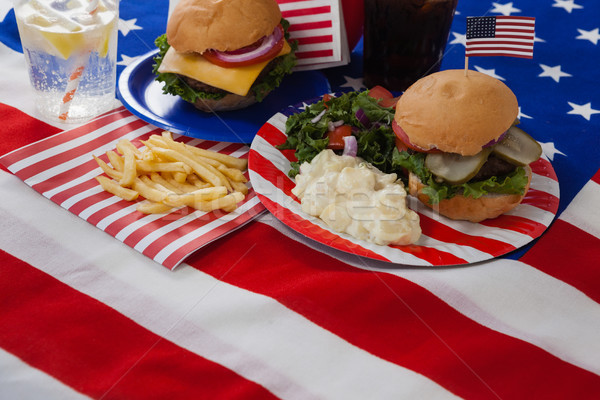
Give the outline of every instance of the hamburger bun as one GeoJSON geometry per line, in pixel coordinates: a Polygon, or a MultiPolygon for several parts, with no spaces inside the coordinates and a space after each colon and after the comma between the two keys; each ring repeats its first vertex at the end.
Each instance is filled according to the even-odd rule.
{"type": "Polygon", "coordinates": [[[465,156],[477,154],[486,144],[499,138],[513,123],[518,115],[518,103],[515,95],[505,84],[485,74],[470,70],[465,77],[465,70],[446,70],[429,75],[417,81],[404,92],[396,106],[395,121],[407,135],[411,143],[425,150],[436,148],[444,152],[457,153],[465,156]]]}
{"type": "Polygon", "coordinates": [[[531,182],[532,172],[530,167],[526,165],[525,169],[528,177],[528,182],[523,195],[515,194],[501,194],[491,193],[478,198],[468,197],[460,195],[455,196],[449,199],[445,199],[436,204],[431,204],[427,195],[422,191],[425,186],[416,175],[411,172],[409,175],[409,193],[419,199],[422,203],[436,211],[441,215],[454,220],[465,220],[473,222],[478,222],[488,219],[495,218],[511,210],[520,204],[528,190],[531,182]]]}
{"type": "Polygon", "coordinates": [[[255,42],[264,36],[270,35],[275,27],[279,24],[282,17],[278,4],[275,0],[181,0],[175,8],[168,21],[166,33],[168,43],[179,52],[184,53],[194,52],[201,53],[208,49],[223,51],[236,50],[249,45],[255,42]]]}

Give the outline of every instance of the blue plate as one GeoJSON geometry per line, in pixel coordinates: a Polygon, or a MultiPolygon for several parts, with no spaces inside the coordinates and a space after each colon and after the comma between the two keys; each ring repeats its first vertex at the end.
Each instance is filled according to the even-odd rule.
{"type": "Polygon", "coordinates": [[[127,109],[140,118],[156,126],[183,135],[208,140],[242,143],[250,143],[261,126],[274,114],[289,104],[294,104],[303,99],[316,97],[331,91],[328,81],[320,71],[307,71],[297,72],[285,77],[281,85],[267,96],[264,100],[245,109],[215,113],[206,113],[198,110],[178,97],[162,93],[162,83],[155,81],[153,71],[153,58],[159,50],[154,50],[142,56],[123,70],[119,78],[117,89],[117,95],[127,109]]]}

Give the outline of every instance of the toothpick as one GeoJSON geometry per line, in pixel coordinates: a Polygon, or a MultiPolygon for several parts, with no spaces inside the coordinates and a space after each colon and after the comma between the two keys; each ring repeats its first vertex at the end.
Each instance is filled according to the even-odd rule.
{"type": "Polygon", "coordinates": [[[469,57],[465,57],[465,63],[464,76],[467,77],[468,75],[468,65],[469,57]]]}

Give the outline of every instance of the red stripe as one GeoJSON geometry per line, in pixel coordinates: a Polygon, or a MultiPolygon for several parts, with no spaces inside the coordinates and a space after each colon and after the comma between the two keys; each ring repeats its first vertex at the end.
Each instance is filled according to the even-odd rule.
{"type": "Polygon", "coordinates": [[[558,181],[556,173],[551,163],[547,160],[541,158],[529,165],[533,173],[558,181]]]}
{"type": "Polygon", "coordinates": [[[124,200],[119,200],[119,201],[101,209],[90,215],[87,219],[87,221],[95,226],[101,221],[105,218],[117,212],[132,204],[128,201],[124,200]]]}
{"type": "Polygon", "coordinates": [[[296,40],[297,40],[298,44],[301,45],[313,44],[322,43],[332,43],[333,41],[333,36],[331,35],[325,35],[321,36],[317,36],[305,37],[292,38],[296,40]]]}
{"type": "Polygon", "coordinates": [[[297,57],[297,58],[302,59],[307,58],[311,58],[326,57],[333,56],[333,50],[331,49],[323,49],[325,50],[305,51],[301,52],[297,52],[295,53],[297,57]]]}
{"type": "Polygon", "coordinates": [[[321,6],[319,7],[305,8],[293,10],[286,10],[281,12],[283,18],[290,18],[311,15],[331,13],[331,6],[321,6]]]}
{"type": "Polygon", "coordinates": [[[204,249],[201,256],[189,258],[188,262],[200,270],[238,287],[271,297],[320,326],[361,349],[390,362],[400,365],[431,379],[458,396],[470,399],[488,399],[575,398],[600,390],[600,377],[560,360],[535,346],[489,329],[465,316],[425,289],[406,280],[384,273],[355,269],[328,255],[317,252],[281,234],[265,224],[251,224],[244,229],[235,231],[225,240],[217,241],[204,249]],[[264,259],[279,260],[275,263],[261,263],[264,259]]]}
{"type": "MultiPolygon", "coordinates": [[[[100,202],[108,199],[113,198],[113,195],[103,190],[99,192],[82,199],[78,201],[69,207],[68,210],[69,211],[76,215],[78,215],[90,207],[100,202]]],[[[95,179],[88,181],[90,188],[94,187],[99,189],[98,183],[95,179]]]]}
{"type": "MultiPolygon", "coordinates": [[[[287,140],[287,136],[277,128],[269,123],[265,123],[258,133],[260,137],[272,146],[275,147],[282,144],[287,140]]],[[[295,154],[295,149],[288,149],[286,150],[279,150],[282,155],[289,161],[297,161],[295,154]]]]}
{"type": "Polygon", "coordinates": [[[503,46],[497,45],[499,46],[493,46],[477,47],[469,48],[469,52],[492,51],[494,51],[500,53],[510,53],[514,52],[519,53],[530,53],[532,52],[532,48],[528,49],[519,48],[515,48],[508,46],[503,46]]]}
{"type": "Polygon", "coordinates": [[[559,204],[559,198],[546,192],[534,189],[529,189],[522,201],[522,205],[523,204],[531,205],[549,212],[556,214],[559,204]]]}
{"type": "Polygon", "coordinates": [[[292,32],[304,30],[323,29],[332,27],[332,20],[327,20],[325,21],[320,21],[301,23],[297,23],[291,24],[288,30],[290,32],[292,32]]]}
{"type": "Polygon", "coordinates": [[[595,182],[596,183],[600,184],[600,170],[598,170],[594,176],[592,176],[591,180],[595,182]]]}
{"type": "Polygon", "coordinates": [[[4,252],[0,252],[0,262],[5,279],[0,280],[0,319],[3,323],[0,333],[0,346],[33,367],[42,371],[77,391],[93,398],[147,399],[152,398],[197,398],[200,393],[207,398],[248,399],[271,399],[276,398],[262,386],[245,379],[228,369],[182,348],[142,327],[110,307],[66,285],[4,252]]]}
{"type": "MultiPolygon", "coordinates": [[[[130,116],[131,118],[132,114],[123,107],[118,107],[119,112],[110,113],[77,128],[63,132],[59,135],[56,135],[46,138],[42,141],[29,146],[24,147],[6,156],[2,160],[3,164],[7,165],[11,165],[16,162],[31,156],[37,154],[41,151],[51,148],[95,130],[103,127],[108,124],[130,116]]],[[[27,144],[32,143],[28,141],[27,144]]]]}
{"type": "Polygon", "coordinates": [[[596,302],[600,302],[600,267],[600,239],[558,218],[550,228],[538,241],[520,260],[582,291],[596,302]]]}
{"type": "Polygon", "coordinates": [[[517,232],[535,238],[539,237],[547,228],[547,226],[538,222],[518,216],[505,214],[496,218],[482,221],[479,223],[485,226],[517,232]]]}
{"type": "Polygon", "coordinates": [[[250,150],[249,163],[254,171],[259,171],[262,178],[270,182],[275,187],[282,191],[287,196],[299,203],[299,200],[292,194],[291,190],[295,187],[295,183],[283,172],[278,169],[267,159],[261,154],[254,150],[250,150]]]}
{"type": "MultiPolygon", "coordinates": [[[[104,230],[104,231],[112,236],[116,236],[120,231],[129,225],[142,218],[146,217],[145,215],[137,211],[135,211],[130,213],[119,218],[108,225],[104,230]]],[[[131,202],[127,202],[126,204],[131,205],[131,202]]],[[[109,215],[105,215],[106,218],[109,215]]]]}
{"type": "Polygon", "coordinates": [[[423,234],[437,240],[447,243],[454,243],[461,246],[468,246],[485,253],[495,256],[504,254],[515,249],[515,247],[507,243],[501,241],[478,236],[469,235],[456,230],[446,225],[424,215],[420,215],[420,223],[423,234]]]}
{"type": "MultiPolygon", "coordinates": [[[[0,114],[2,117],[2,139],[0,142],[0,155],[3,155],[27,145],[49,137],[60,131],[60,129],[52,126],[34,118],[13,107],[7,105],[0,102],[0,114]]],[[[2,169],[9,171],[4,165],[9,165],[14,158],[14,154],[0,159],[2,164],[2,169]]]]}
{"type": "Polygon", "coordinates": [[[533,45],[526,42],[521,42],[506,40],[488,40],[484,41],[480,41],[474,42],[469,43],[469,47],[474,49],[478,49],[480,47],[478,46],[493,45],[503,45],[501,46],[509,45],[529,47],[533,47],[531,46],[533,45]]]}

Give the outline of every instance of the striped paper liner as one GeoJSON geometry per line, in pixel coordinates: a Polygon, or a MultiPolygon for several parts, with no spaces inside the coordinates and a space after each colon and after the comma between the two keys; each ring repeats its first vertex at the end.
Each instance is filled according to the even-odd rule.
{"type": "Polygon", "coordinates": [[[340,2],[336,0],[277,0],[283,17],[290,23],[289,33],[290,39],[298,41],[298,48],[296,52],[297,62],[296,70],[315,69],[331,66],[346,64],[349,59],[349,52],[340,2]]]}
{"type": "Polygon", "coordinates": [[[342,251],[374,259],[400,264],[420,266],[444,266],[468,264],[486,260],[506,254],[528,244],[544,232],[556,216],[559,202],[559,185],[554,169],[548,160],[540,159],[531,165],[533,175],[530,189],[520,205],[511,211],[497,218],[476,223],[465,221],[454,221],[441,216],[409,196],[407,205],[419,214],[423,234],[416,245],[405,246],[381,246],[354,238],[346,234],[335,232],[319,219],[301,211],[299,200],[290,192],[296,184],[286,175],[295,156],[291,150],[278,150],[276,146],[285,142],[285,123],[289,115],[301,111],[305,105],[317,100],[312,100],[285,110],[275,115],[260,129],[252,143],[249,156],[250,179],[258,196],[268,210],[289,227],[316,241],[342,251]]]}
{"type": "MultiPolygon", "coordinates": [[[[119,139],[126,138],[139,148],[143,147],[141,140],[146,140],[151,134],[159,134],[163,131],[137,118],[122,106],[82,126],[60,133],[14,151],[0,158],[0,162],[10,171],[38,192],[55,203],[113,236],[134,249],[170,269],[174,269],[192,252],[250,221],[262,213],[265,209],[251,186],[248,194],[235,211],[229,213],[219,210],[207,213],[186,207],[164,214],[145,215],[135,210],[137,202],[125,201],[102,190],[94,178],[103,173],[91,156],[95,155],[107,162],[106,151],[114,150],[119,139]]],[[[174,135],[175,140],[199,147],[242,158],[248,157],[249,148],[244,144],[207,141],[174,135]]]]}

